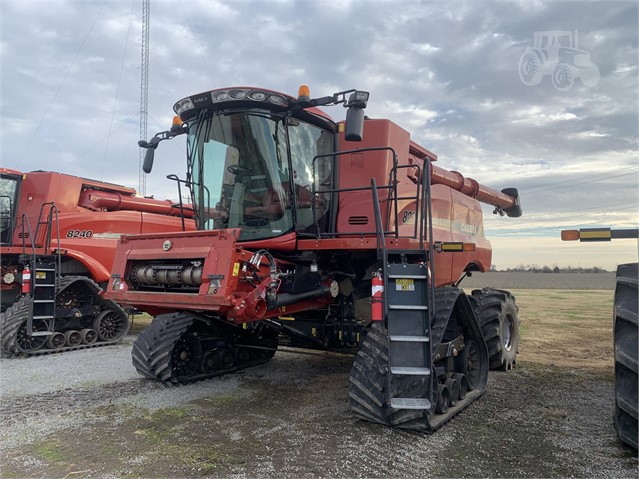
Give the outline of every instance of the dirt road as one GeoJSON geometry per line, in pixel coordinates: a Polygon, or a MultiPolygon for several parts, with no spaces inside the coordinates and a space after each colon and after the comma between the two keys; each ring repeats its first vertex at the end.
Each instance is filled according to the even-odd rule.
{"type": "Polygon", "coordinates": [[[379,426],[354,419],[348,409],[347,388],[352,357],[336,355],[301,355],[279,352],[270,363],[233,375],[181,387],[169,387],[139,378],[130,364],[131,338],[123,345],[35,358],[0,361],[1,411],[0,438],[2,477],[229,477],[637,477],[637,458],[617,441],[612,425],[613,387],[611,374],[574,370],[523,362],[511,373],[491,373],[488,393],[432,436],[379,426]]]}

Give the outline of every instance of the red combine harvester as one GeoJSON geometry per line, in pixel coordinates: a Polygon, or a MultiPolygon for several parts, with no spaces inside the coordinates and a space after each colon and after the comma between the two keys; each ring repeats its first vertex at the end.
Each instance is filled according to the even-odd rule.
{"type": "Polygon", "coordinates": [[[485,289],[466,295],[458,284],[465,275],[491,268],[491,247],[484,237],[480,201],[494,205],[497,213],[520,217],[521,210],[516,189],[495,191],[459,174],[434,165],[436,155],[412,141],[409,133],[390,121],[363,117],[369,93],[351,90],[312,100],[305,86],[296,98],[260,88],[222,88],[182,99],[174,107],[177,116],[172,128],[139,145],[148,149],[144,170],[150,171],[158,143],[185,133],[187,141],[187,175],[183,181],[192,193],[196,224],[201,231],[121,237],[106,297],[157,315],[134,343],[133,364],[142,375],[165,382],[186,383],[235,371],[271,359],[280,343],[295,347],[356,352],[349,392],[352,410],[363,419],[420,430],[434,430],[484,392],[490,367],[509,369],[514,364],[519,338],[516,301],[507,291],[485,289]],[[336,123],[317,106],[343,104],[347,109],[346,122],[336,123]]]}
{"type": "Polygon", "coordinates": [[[41,354],[117,342],[121,340],[129,328],[128,317],[122,308],[112,301],[102,297],[102,291],[108,281],[116,245],[120,234],[155,233],[194,229],[193,211],[170,202],[136,197],[135,190],[127,187],[57,173],[40,171],[25,173],[0,167],[0,240],[1,268],[0,285],[2,312],[0,319],[0,347],[3,356],[41,354]]]}

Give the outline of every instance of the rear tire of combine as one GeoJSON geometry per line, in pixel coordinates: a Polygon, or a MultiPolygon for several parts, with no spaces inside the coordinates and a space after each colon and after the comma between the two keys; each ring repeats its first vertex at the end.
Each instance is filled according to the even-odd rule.
{"type": "MultiPolygon", "coordinates": [[[[475,305],[475,312],[481,328],[488,349],[490,370],[511,370],[516,363],[516,357],[519,350],[520,336],[520,322],[518,318],[518,308],[515,302],[515,297],[507,291],[489,288],[474,290],[471,297],[475,305]]],[[[469,389],[471,389],[469,380],[469,389]]]]}
{"type": "Polygon", "coordinates": [[[638,329],[638,276],[639,263],[618,265],[614,302],[614,345],[615,367],[615,402],[614,425],[620,440],[637,450],[638,445],[638,329]]]}

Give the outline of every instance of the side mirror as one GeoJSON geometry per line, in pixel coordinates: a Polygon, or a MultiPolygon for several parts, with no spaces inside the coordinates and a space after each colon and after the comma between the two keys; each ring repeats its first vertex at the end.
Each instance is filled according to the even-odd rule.
{"type": "Polygon", "coordinates": [[[347,109],[345,127],[345,137],[346,141],[362,141],[364,122],[364,110],[360,108],[351,107],[347,109]]]}
{"type": "Polygon", "coordinates": [[[154,157],[154,153],[155,149],[153,148],[148,148],[146,151],[143,164],[143,171],[147,174],[151,172],[153,165],[154,157]]]}

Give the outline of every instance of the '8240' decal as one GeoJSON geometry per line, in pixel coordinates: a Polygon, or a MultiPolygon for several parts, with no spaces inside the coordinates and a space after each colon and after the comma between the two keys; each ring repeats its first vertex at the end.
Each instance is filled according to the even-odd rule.
{"type": "Polygon", "coordinates": [[[66,238],[84,238],[88,239],[93,237],[93,231],[91,230],[74,230],[72,229],[67,231],[66,238]]]}

